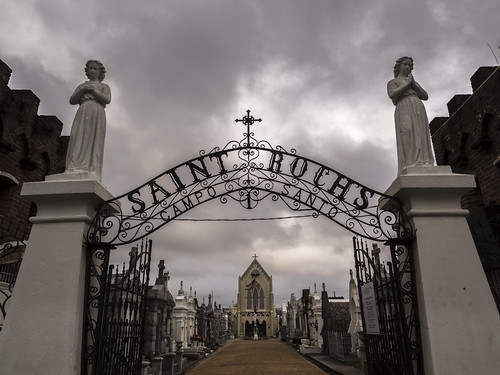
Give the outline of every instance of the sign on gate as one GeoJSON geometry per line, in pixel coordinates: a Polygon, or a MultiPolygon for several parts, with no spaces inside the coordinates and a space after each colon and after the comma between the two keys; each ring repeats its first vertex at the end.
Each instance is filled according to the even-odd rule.
{"type": "Polygon", "coordinates": [[[361,285],[363,309],[363,314],[366,326],[366,334],[380,334],[379,321],[378,313],[377,304],[373,282],[371,282],[361,285]]]}
{"type": "Polygon", "coordinates": [[[380,250],[377,245],[370,254],[367,243],[353,237],[353,243],[358,287],[363,326],[363,339],[367,362],[367,373],[371,375],[385,375],[389,374],[408,375],[423,375],[423,369],[419,325],[414,275],[414,270],[411,243],[409,239],[399,239],[388,242],[391,261],[380,262],[380,250]]]}

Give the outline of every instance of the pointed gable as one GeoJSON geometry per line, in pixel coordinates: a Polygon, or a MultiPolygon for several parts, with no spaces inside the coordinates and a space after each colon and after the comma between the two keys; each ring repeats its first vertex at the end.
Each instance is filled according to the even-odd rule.
{"type": "Polygon", "coordinates": [[[258,277],[259,276],[263,276],[270,281],[271,277],[263,267],[257,260],[258,259],[254,259],[250,264],[243,274],[239,278],[243,280],[249,278],[255,278],[251,275],[254,271],[258,271],[259,273],[258,277]]]}

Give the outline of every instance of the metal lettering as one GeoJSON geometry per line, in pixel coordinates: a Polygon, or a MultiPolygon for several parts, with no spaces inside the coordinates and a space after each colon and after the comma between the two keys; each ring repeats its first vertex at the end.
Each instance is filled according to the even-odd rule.
{"type": "Polygon", "coordinates": [[[148,185],[150,186],[151,190],[151,196],[152,194],[154,204],[158,204],[161,201],[170,196],[171,196],[171,193],[170,193],[161,186],[157,184],[155,180],[152,180],[148,185]],[[156,196],[157,191],[161,191],[165,196],[163,199],[159,200],[156,196]]]}
{"type": "Polygon", "coordinates": [[[329,170],[325,167],[321,166],[315,174],[315,178],[314,178],[313,182],[316,187],[319,187],[324,185],[324,183],[320,184],[319,181],[323,174],[329,175],[329,170]]]}
{"type": "Polygon", "coordinates": [[[194,193],[196,200],[197,198],[198,203],[201,203],[201,198],[203,197],[203,193],[202,191],[198,191],[194,193]]]}
{"type": "Polygon", "coordinates": [[[281,194],[288,196],[288,195],[290,192],[288,189],[292,186],[288,184],[286,184],[284,185],[283,186],[284,191],[281,192],[281,194]]]}
{"type": "Polygon", "coordinates": [[[137,194],[139,197],[141,194],[139,190],[134,190],[130,192],[129,192],[127,196],[128,200],[132,203],[135,203],[139,205],[139,209],[136,209],[133,205],[132,208],[134,214],[140,213],[144,211],[146,206],[145,202],[133,196],[137,194]]]}
{"type": "Polygon", "coordinates": [[[318,210],[319,212],[323,212],[322,209],[323,211],[323,207],[325,204],[329,204],[329,202],[324,200],[325,199],[321,199],[321,198],[319,199],[323,202],[322,203],[318,210]]]}
{"type": "Polygon", "coordinates": [[[368,203],[368,199],[373,197],[374,196],[374,192],[366,188],[362,188],[360,192],[360,197],[356,198],[355,202],[354,200],[354,206],[355,204],[358,208],[358,209],[362,210],[368,207],[369,201],[368,203]],[[361,204],[357,202],[360,198],[362,201],[362,203],[361,204]],[[370,197],[367,197],[367,194],[370,194],[370,197]]]}
{"type": "Polygon", "coordinates": [[[278,152],[272,152],[272,155],[269,166],[268,171],[271,171],[276,173],[280,173],[281,171],[281,164],[284,158],[282,153],[278,152]],[[276,165],[276,169],[275,167],[276,165]]]}
{"type": "Polygon", "coordinates": [[[306,200],[305,199],[305,204],[309,205],[309,206],[313,207],[316,200],[317,196],[314,195],[310,193],[309,194],[306,200]]]}
{"type": "Polygon", "coordinates": [[[180,179],[175,170],[175,168],[174,168],[169,171],[166,172],[171,178],[173,182],[176,186],[177,190],[178,191],[182,190],[185,186],[180,179]]]}
{"type": "Polygon", "coordinates": [[[226,174],[227,172],[223,163],[221,156],[224,155],[225,155],[227,158],[228,154],[227,152],[217,152],[219,153],[210,154],[209,157],[210,160],[215,157],[219,166],[220,170],[220,174],[226,174]]]}
{"type": "Polygon", "coordinates": [[[342,175],[339,174],[337,178],[328,191],[329,193],[333,195],[337,195],[340,200],[344,200],[346,195],[349,190],[349,189],[352,184],[352,182],[348,179],[342,175]],[[339,189],[341,190],[340,194],[335,194],[335,189],[339,189]],[[344,185],[341,184],[342,180],[346,180],[348,182],[344,185]]]}
{"type": "Polygon", "coordinates": [[[184,198],[181,200],[184,205],[184,206],[186,210],[194,207],[193,202],[192,204],[191,200],[189,196],[185,198],[184,198]]]}
{"type": "Polygon", "coordinates": [[[296,201],[301,201],[301,196],[302,190],[299,189],[295,195],[294,194],[293,199],[298,200],[296,201]]]}
{"type": "Polygon", "coordinates": [[[213,198],[217,195],[217,194],[216,190],[212,187],[208,187],[207,190],[209,196],[213,198]]]}
{"type": "Polygon", "coordinates": [[[290,168],[291,174],[295,177],[301,177],[305,174],[307,170],[308,164],[307,160],[298,157],[294,159],[295,160],[291,163],[290,168]],[[302,162],[301,166],[299,168],[299,173],[297,174],[295,173],[296,171],[299,160],[303,161],[302,162]]]}
{"type": "Polygon", "coordinates": [[[200,162],[201,166],[196,165],[192,162],[188,162],[185,164],[189,167],[194,180],[194,182],[199,182],[201,181],[196,173],[197,172],[205,178],[207,178],[211,177],[210,173],[209,173],[202,157],[196,159],[200,162]]]}
{"type": "Polygon", "coordinates": [[[183,211],[181,211],[175,204],[171,207],[173,207],[173,209],[175,217],[176,217],[183,213],[183,211]]]}

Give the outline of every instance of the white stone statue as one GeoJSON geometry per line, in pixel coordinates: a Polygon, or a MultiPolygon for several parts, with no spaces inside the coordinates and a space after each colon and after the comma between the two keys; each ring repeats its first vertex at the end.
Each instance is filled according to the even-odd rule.
{"type": "Polygon", "coordinates": [[[73,94],[70,98],[70,104],[80,104],[75,116],[72,127],[67,152],[65,173],[89,173],[98,180],[102,180],[102,171],[106,123],[105,106],[111,102],[111,92],[109,86],[102,82],[105,76],[106,71],[102,63],[96,60],[88,60],[85,67],[85,72],[89,80],[79,85],[73,94]]]}
{"type": "Polygon", "coordinates": [[[405,56],[398,59],[394,67],[394,79],[388,82],[387,88],[388,94],[396,107],[395,112],[395,122],[398,160],[398,176],[402,173],[405,168],[416,166],[432,166],[434,162],[427,115],[422,100],[428,100],[428,93],[416,82],[411,73],[413,69],[413,58],[405,56]]]}

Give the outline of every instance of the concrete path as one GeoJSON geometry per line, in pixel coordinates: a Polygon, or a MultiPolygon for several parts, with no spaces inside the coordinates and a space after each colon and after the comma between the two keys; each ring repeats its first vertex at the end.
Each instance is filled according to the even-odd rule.
{"type": "Polygon", "coordinates": [[[294,348],[284,343],[277,339],[259,340],[259,341],[236,339],[228,342],[220,349],[188,372],[188,375],[262,375],[284,374],[289,375],[323,375],[328,374],[296,352],[294,348]]]}

